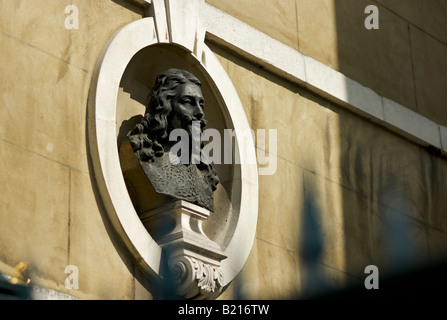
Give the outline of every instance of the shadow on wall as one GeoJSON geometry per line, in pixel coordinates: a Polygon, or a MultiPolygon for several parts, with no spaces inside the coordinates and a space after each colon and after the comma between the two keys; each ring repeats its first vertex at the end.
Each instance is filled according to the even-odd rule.
{"type": "MultiPolygon", "coordinates": [[[[438,205],[444,202],[437,199],[444,190],[433,190],[438,184],[440,172],[435,172],[438,159],[423,148],[413,144],[381,127],[343,110],[340,116],[339,159],[341,174],[343,225],[345,260],[345,272],[354,279],[359,279],[343,289],[331,289],[317,271],[318,256],[327,244],[320,238],[322,234],[318,230],[319,209],[311,205],[315,199],[307,198],[304,226],[310,230],[303,230],[303,252],[307,265],[314,269],[306,280],[310,287],[303,290],[305,298],[427,298],[447,284],[447,277],[442,271],[447,265],[445,256],[431,256],[430,237],[431,221],[441,221],[439,215],[446,210],[438,205]],[[368,275],[364,270],[369,265],[377,265],[380,275],[379,290],[366,290],[364,280],[368,275]],[[311,231],[316,234],[306,236],[311,231]]],[[[378,91],[382,95],[395,95],[389,98],[406,99],[396,95],[405,93],[408,88],[400,79],[407,76],[403,73],[402,58],[399,54],[403,49],[399,46],[409,46],[401,38],[393,19],[400,19],[375,2],[379,10],[379,26],[379,30],[367,30],[364,23],[367,16],[363,10],[373,1],[363,0],[333,1],[338,70],[347,76],[378,91]],[[398,86],[395,91],[388,92],[394,85],[398,86]],[[382,45],[389,45],[386,51],[382,45]]],[[[347,85],[347,98],[356,100],[356,92],[351,92],[347,85]]],[[[319,197],[320,190],[315,190],[314,197],[319,197]]]]}
{"type": "Polygon", "coordinates": [[[321,268],[320,257],[323,251],[324,241],[321,229],[321,224],[318,206],[313,196],[306,192],[304,200],[304,209],[301,236],[301,261],[302,289],[302,298],[309,298],[323,294],[331,290],[322,272],[321,268]]]}
{"type": "MultiPolygon", "coordinates": [[[[301,255],[300,271],[302,276],[302,291],[298,296],[290,298],[320,300],[343,299],[391,299],[395,300],[402,299],[434,299],[439,298],[439,294],[447,284],[447,277],[445,271],[447,267],[447,260],[438,260],[432,264],[422,264],[417,260],[418,251],[417,244],[413,239],[411,229],[395,210],[387,209],[383,214],[388,216],[382,233],[384,254],[387,258],[384,268],[365,268],[365,274],[356,281],[351,281],[343,287],[335,286],[329,281],[328,277],[322,269],[321,257],[325,247],[320,211],[313,196],[318,197],[317,193],[311,193],[305,197],[300,249],[301,255]],[[386,270],[383,275],[380,271],[386,270]]],[[[389,191],[385,188],[382,192],[382,201],[388,201],[396,206],[405,206],[409,205],[403,198],[395,197],[394,188],[389,191]]]]}
{"type": "MultiPolygon", "coordinates": [[[[361,207],[365,212],[354,212],[347,197],[343,201],[343,211],[346,237],[345,248],[347,253],[355,251],[358,245],[354,239],[365,242],[365,248],[363,264],[376,264],[391,274],[408,271],[423,259],[421,251],[427,251],[425,228],[423,219],[424,215],[415,211],[422,209],[418,202],[425,202],[430,195],[424,186],[419,188],[414,186],[426,183],[421,176],[425,170],[424,165],[424,152],[418,147],[371,123],[366,123],[364,127],[340,118],[341,145],[340,160],[341,167],[346,169],[350,176],[341,182],[354,191],[365,205],[361,207]],[[353,125],[343,130],[342,125],[353,125]],[[350,144],[351,148],[342,144],[350,144]],[[417,221],[411,219],[415,217],[417,221]]],[[[400,55],[408,45],[405,35],[406,29],[400,30],[400,18],[394,15],[379,4],[366,0],[349,0],[345,1],[334,1],[338,67],[340,72],[392,99],[404,99],[410,87],[406,85],[406,69],[403,61],[408,57],[400,55]],[[376,29],[367,29],[365,24],[372,15],[364,12],[367,6],[372,4],[378,11],[376,29]],[[395,87],[393,92],[389,92],[389,87],[395,87]]],[[[356,254],[346,254],[346,272],[358,275],[360,270],[356,254]]],[[[351,92],[350,87],[346,86],[348,99],[355,100],[356,92],[351,92]]],[[[366,122],[358,116],[358,123],[366,122]]]]}

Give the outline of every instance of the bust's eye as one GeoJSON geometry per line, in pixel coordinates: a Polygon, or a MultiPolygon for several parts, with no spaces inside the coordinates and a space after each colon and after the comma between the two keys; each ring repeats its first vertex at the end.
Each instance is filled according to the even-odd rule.
{"type": "Polygon", "coordinates": [[[185,98],[181,100],[181,103],[186,104],[190,104],[191,103],[191,99],[187,98],[185,98]]]}

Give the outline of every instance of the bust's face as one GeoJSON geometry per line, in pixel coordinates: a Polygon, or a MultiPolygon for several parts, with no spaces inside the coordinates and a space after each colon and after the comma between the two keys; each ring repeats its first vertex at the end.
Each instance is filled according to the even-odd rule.
{"type": "Polygon", "coordinates": [[[204,99],[200,87],[193,83],[189,82],[177,87],[177,94],[171,101],[172,110],[169,116],[169,130],[181,128],[190,132],[192,121],[200,121],[204,115],[204,99]]]}

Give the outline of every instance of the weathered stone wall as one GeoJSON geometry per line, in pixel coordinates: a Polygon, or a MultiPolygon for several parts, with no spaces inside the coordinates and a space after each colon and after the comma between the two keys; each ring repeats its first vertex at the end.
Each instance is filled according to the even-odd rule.
{"type": "MultiPolygon", "coordinates": [[[[295,85],[282,80],[218,47],[213,47],[235,84],[253,128],[276,128],[278,132],[278,169],[275,175],[260,178],[260,214],[257,238],[252,257],[234,292],[241,291],[251,298],[281,298],[301,296],[312,289],[309,277],[312,268],[320,271],[319,280],[332,288],[363,281],[365,266],[375,264],[385,274],[433,262],[445,255],[447,244],[445,213],[447,202],[443,196],[447,186],[444,181],[447,165],[446,159],[431,154],[426,150],[295,85]],[[319,242],[321,250],[316,261],[303,258],[313,241],[319,242]]],[[[441,88],[447,81],[447,66],[442,56],[447,48],[444,39],[446,8],[440,1],[422,3],[415,1],[310,1],[306,0],[262,2],[246,1],[242,4],[229,1],[214,1],[208,2],[304,54],[314,58],[381,94],[441,124],[446,124],[445,91],[441,88]],[[367,30],[364,26],[364,9],[369,4],[377,5],[380,15],[380,30],[367,30]]]]}
{"type": "MultiPolygon", "coordinates": [[[[364,267],[373,263],[386,273],[394,270],[396,264],[416,265],[436,261],[447,248],[446,191],[447,160],[304,89],[280,78],[212,43],[208,43],[234,83],[253,129],[278,129],[277,173],[259,177],[259,218],[255,243],[247,265],[221,298],[241,297],[269,299],[299,297],[309,288],[309,273],[316,270],[327,285],[337,287],[364,280],[364,267]],[[312,243],[320,244],[315,259],[308,259],[312,243]]],[[[142,10],[123,0],[0,0],[1,27],[0,38],[0,193],[0,272],[8,274],[19,261],[27,261],[31,267],[32,281],[37,285],[84,299],[145,299],[153,297],[106,218],[96,187],[89,158],[86,133],[87,100],[94,66],[101,50],[116,31],[125,25],[144,16],[142,10]],[[66,6],[72,4],[79,8],[79,30],[67,30],[64,26],[66,6]],[[79,290],[68,290],[64,285],[66,265],[76,265],[79,269],[79,290]]],[[[322,62],[381,94],[441,124],[447,125],[446,92],[443,87],[447,79],[445,26],[447,9],[440,1],[297,0],[293,1],[220,1],[208,0],[215,6],[295,49],[322,62]],[[380,30],[366,30],[363,26],[366,4],[376,4],[380,11],[380,30]]]]}
{"type": "Polygon", "coordinates": [[[134,269],[121,254],[119,247],[103,218],[101,204],[97,198],[88,155],[86,133],[87,99],[94,67],[100,52],[115,32],[125,25],[142,17],[142,12],[123,1],[101,1],[79,0],[72,1],[48,0],[31,1],[27,0],[1,1],[0,2],[1,27],[0,100],[0,217],[0,272],[10,274],[12,267],[22,260],[31,266],[31,276],[34,284],[81,298],[120,299],[131,299],[139,297],[138,281],[134,280],[134,269]],[[63,284],[67,275],[64,271],[67,265],[76,265],[79,269],[79,290],[67,290],[63,284]],[[79,10],[79,29],[67,30],[65,26],[65,6],[75,4],[79,10]]]}
{"type": "Polygon", "coordinates": [[[260,176],[260,207],[256,240],[251,257],[232,293],[242,291],[247,297],[267,299],[299,297],[309,291],[308,268],[319,270],[321,280],[331,289],[349,284],[363,283],[365,266],[376,264],[384,275],[437,261],[445,252],[447,241],[445,213],[447,201],[443,195],[447,190],[444,177],[447,172],[447,161],[379,126],[361,118],[297,86],[270,75],[266,72],[216,47],[212,47],[234,82],[253,129],[278,129],[277,172],[271,176],[260,176]],[[320,245],[315,260],[306,258],[316,243],[320,245]]]}
{"type": "Polygon", "coordinates": [[[260,1],[206,0],[211,4],[304,54],[315,59],[372,89],[378,93],[403,105],[443,125],[447,125],[447,111],[445,104],[447,93],[443,88],[447,80],[447,38],[446,34],[447,24],[445,17],[447,9],[447,4],[441,0],[436,1],[400,0],[344,0],[340,1],[330,0],[288,0],[260,1]],[[364,26],[364,21],[367,16],[364,12],[366,5],[376,5],[379,10],[379,30],[367,30],[364,26]]]}

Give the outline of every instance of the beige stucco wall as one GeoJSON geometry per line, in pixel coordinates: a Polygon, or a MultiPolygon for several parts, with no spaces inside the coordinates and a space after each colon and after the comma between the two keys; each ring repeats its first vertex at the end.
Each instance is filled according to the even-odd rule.
{"type": "MultiPolygon", "coordinates": [[[[213,44],[208,42],[234,83],[253,129],[278,129],[277,172],[273,175],[259,177],[259,218],[255,242],[249,259],[241,274],[222,296],[269,299],[298,297],[308,288],[309,269],[304,258],[306,230],[314,230],[323,250],[314,265],[328,284],[335,287],[364,279],[364,267],[374,263],[385,272],[392,269],[394,254],[390,239],[396,232],[409,243],[411,262],[427,263],[440,257],[447,246],[446,191],[447,161],[391,132],[356,115],[294,84],[288,82],[213,44]]],[[[87,98],[94,66],[101,50],[113,34],[123,26],[142,17],[142,11],[124,1],[58,0],[0,0],[1,27],[0,42],[0,191],[0,272],[8,274],[19,261],[26,261],[30,264],[32,281],[37,285],[85,299],[150,299],[152,294],[107,220],[96,187],[89,158],[86,133],[87,98]],[[79,8],[80,29],[75,30],[64,29],[65,7],[71,3],[79,8]],[[66,265],[76,265],[79,269],[79,290],[69,290],[64,287],[66,265]]],[[[337,1],[338,7],[330,0],[262,1],[216,1],[208,2],[301,52],[318,60],[378,92],[440,123],[447,124],[447,112],[444,107],[447,69],[444,58],[447,48],[443,26],[447,10],[439,1],[430,6],[416,1],[337,1]],[[363,28],[364,8],[368,2],[378,5],[381,19],[380,30],[368,31],[363,28]],[[426,19],[415,11],[434,18],[426,19]]]]}
{"type": "Polygon", "coordinates": [[[443,195],[447,189],[444,177],[447,172],[447,160],[431,155],[424,149],[301,88],[270,75],[264,71],[214,46],[213,48],[236,86],[253,129],[278,129],[277,171],[274,176],[260,176],[260,207],[256,241],[248,264],[240,278],[240,283],[247,297],[267,299],[296,297],[306,291],[306,260],[303,256],[307,247],[313,245],[303,239],[309,224],[321,243],[321,253],[315,266],[321,269],[321,276],[328,286],[337,288],[346,284],[359,283],[365,279],[364,268],[370,264],[378,266],[383,275],[390,274],[400,261],[395,255],[398,250],[408,250],[409,266],[417,266],[436,261],[444,254],[447,243],[445,212],[447,201],[443,195]],[[312,218],[316,225],[312,227],[312,218]]]}
{"type": "Polygon", "coordinates": [[[280,0],[268,1],[246,0],[242,1],[224,0],[206,0],[211,4],[304,54],[310,56],[381,94],[443,125],[447,125],[447,111],[445,104],[447,93],[443,88],[447,80],[447,41],[446,36],[447,22],[446,18],[447,6],[444,1],[366,0],[280,0]],[[367,16],[364,12],[366,5],[376,5],[379,11],[379,30],[368,30],[363,26],[367,16]]]}
{"type": "Polygon", "coordinates": [[[10,274],[12,268],[20,261],[26,261],[31,268],[32,281],[37,285],[81,298],[122,299],[139,298],[138,281],[134,280],[134,268],[122,255],[108,225],[103,218],[101,205],[96,197],[95,184],[92,180],[86,141],[87,100],[94,66],[100,52],[115,32],[125,25],[141,17],[143,13],[121,1],[101,1],[79,0],[72,1],[48,0],[35,1],[23,0],[1,0],[0,5],[1,22],[0,105],[0,181],[0,272],[10,274]],[[64,285],[66,265],[76,265],[79,269],[79,290],[67,290],[64,285]],[[65,7],[71,4],[78,6],[80,29],[67,31],[64,24],[66,18],[65,7]]]}

